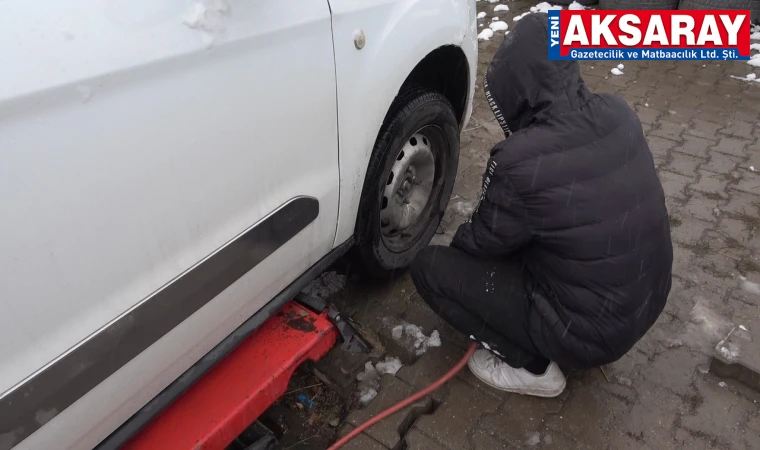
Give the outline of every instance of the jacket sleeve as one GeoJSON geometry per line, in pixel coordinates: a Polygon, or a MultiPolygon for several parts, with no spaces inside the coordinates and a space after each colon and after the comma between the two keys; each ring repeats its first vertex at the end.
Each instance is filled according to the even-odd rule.
{"type": "Polygon", "coordinates": [[[480,202],[469,221],[462,224],[457,231],[452,241],[451,246],[466,252],[474,256],[495,257],[504,257],[514,252],[529,241],[532,236],[527,218],[526,210],[520,197],[513,187],[508,178],[503,175],[499,175],[494,162],[489,160],[488,170],[484,176],[483,191],[480,202]]]}

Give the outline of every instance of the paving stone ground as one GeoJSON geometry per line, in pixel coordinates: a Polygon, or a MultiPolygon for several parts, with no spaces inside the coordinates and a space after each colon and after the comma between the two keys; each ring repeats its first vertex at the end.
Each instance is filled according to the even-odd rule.
{"type": "MultiPolygon", "coordinates": [[[[760,84],[731,79],[729,75],[746,76],[754,68],[742,62],[666,61],[626,61],[623,77],[609,74],[618,61],[581,62],[583,76],[592,91],[618,93],[639,113],[666,195],[674,242],[674,282],[668,305],[653,329],[622,359],[600,370],[568,372],[568,389],[557,399],[538,399],[500,393],[479,383],[466,369],[433,396],[434,410],[411,421],[396,417],[394,423],[404,423],[404,430],[376,430],[368,440],[372,448],[392,443],[394,448],[440,450],[520,448],[595,449],[678,449],[683,448],[760,449],[760,393],[740,383],[719,378],[708,370],[715,346],[736,325],[754,322],[760,327],[760,296],[740,290],[740,276],[760,283],[760,84]]],[[[420,300],[407,274],[390,283],[349,285],[343,308],[361,322],[380,329],[383,317],[391,317],[420,325],[428,333],[437,328],[444,345],[432,349],[396,374],[394,392],[416,390],[442,375],[463,353],[468,341],[437,318],[420,300]]],[[[448,244],[458,226],[472,210],[479,195],[480,181],[490,148],[503,138],[479,86],[475,98],[473,119],[463,132],[459,176],[448,210],[434,243],[448,244]]],[[[533,2],[509,1],[510,12],[492,13],[496,3],[478,2],[478,10],[487,12],[486,24],[494,14],[513,25],[512,17],[526,10],[533,2]]],[[[496,33],[492,41],[479,43],[479,80],[501,41],[503,33],[496,33]]],[[[378,413],[383,396],[356,417],[378,413]]]]}

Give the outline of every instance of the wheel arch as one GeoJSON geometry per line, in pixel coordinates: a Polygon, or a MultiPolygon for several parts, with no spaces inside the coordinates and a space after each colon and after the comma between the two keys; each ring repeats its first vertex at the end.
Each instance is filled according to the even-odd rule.
{"type": "MultiPolygon", "coordinates": [[[[406,92],[419,88],[427,88],[441,93],[447,98],[453,107],[461,127],[466,117],[470,90],[470,72],[467,57],[461,47],[454,45],[445,45],[435,49],[426,55],[411,71],[399,89],[398,97],[402,96],[406,92]]],[[[391,106],[387,114],[393,110],[391,106]]]]}

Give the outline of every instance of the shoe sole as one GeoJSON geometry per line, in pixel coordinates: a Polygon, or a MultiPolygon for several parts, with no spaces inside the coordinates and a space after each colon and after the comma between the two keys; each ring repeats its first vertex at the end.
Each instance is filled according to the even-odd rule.
{"type": "Polygon", "coordinates": [[[505,388],[496,385],[489,380],[485,379],[478,375],[471,365],[472,364],[471,359],[468,363],[468,367],[473,375],[479,380],[492,388],[502,391],[522,395],[526,395],[545,398],[554,398],[560,395],[566,389],[566,380],[563,380],[562,386],[556,390],[549,390],[531,389],[527,388],[523,389],[505,388]]]}

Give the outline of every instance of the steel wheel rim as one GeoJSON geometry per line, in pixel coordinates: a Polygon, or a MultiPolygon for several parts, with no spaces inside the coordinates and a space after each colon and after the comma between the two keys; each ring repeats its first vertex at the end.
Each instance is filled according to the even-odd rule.
{"type": "Polygon", "coordinates": [[[437,187],[441,184],[435,177],[441,172],[437,165],[440,165],[439,157],[442,145],[428,127],[424,127],[412,135],[397,153],[382,192],[380,214],[380,228],[382,239],[391,250],[404,251],[404,241],[415,237],[415,230],[428,214],[424,213],[429,210],[437,187]]]}

